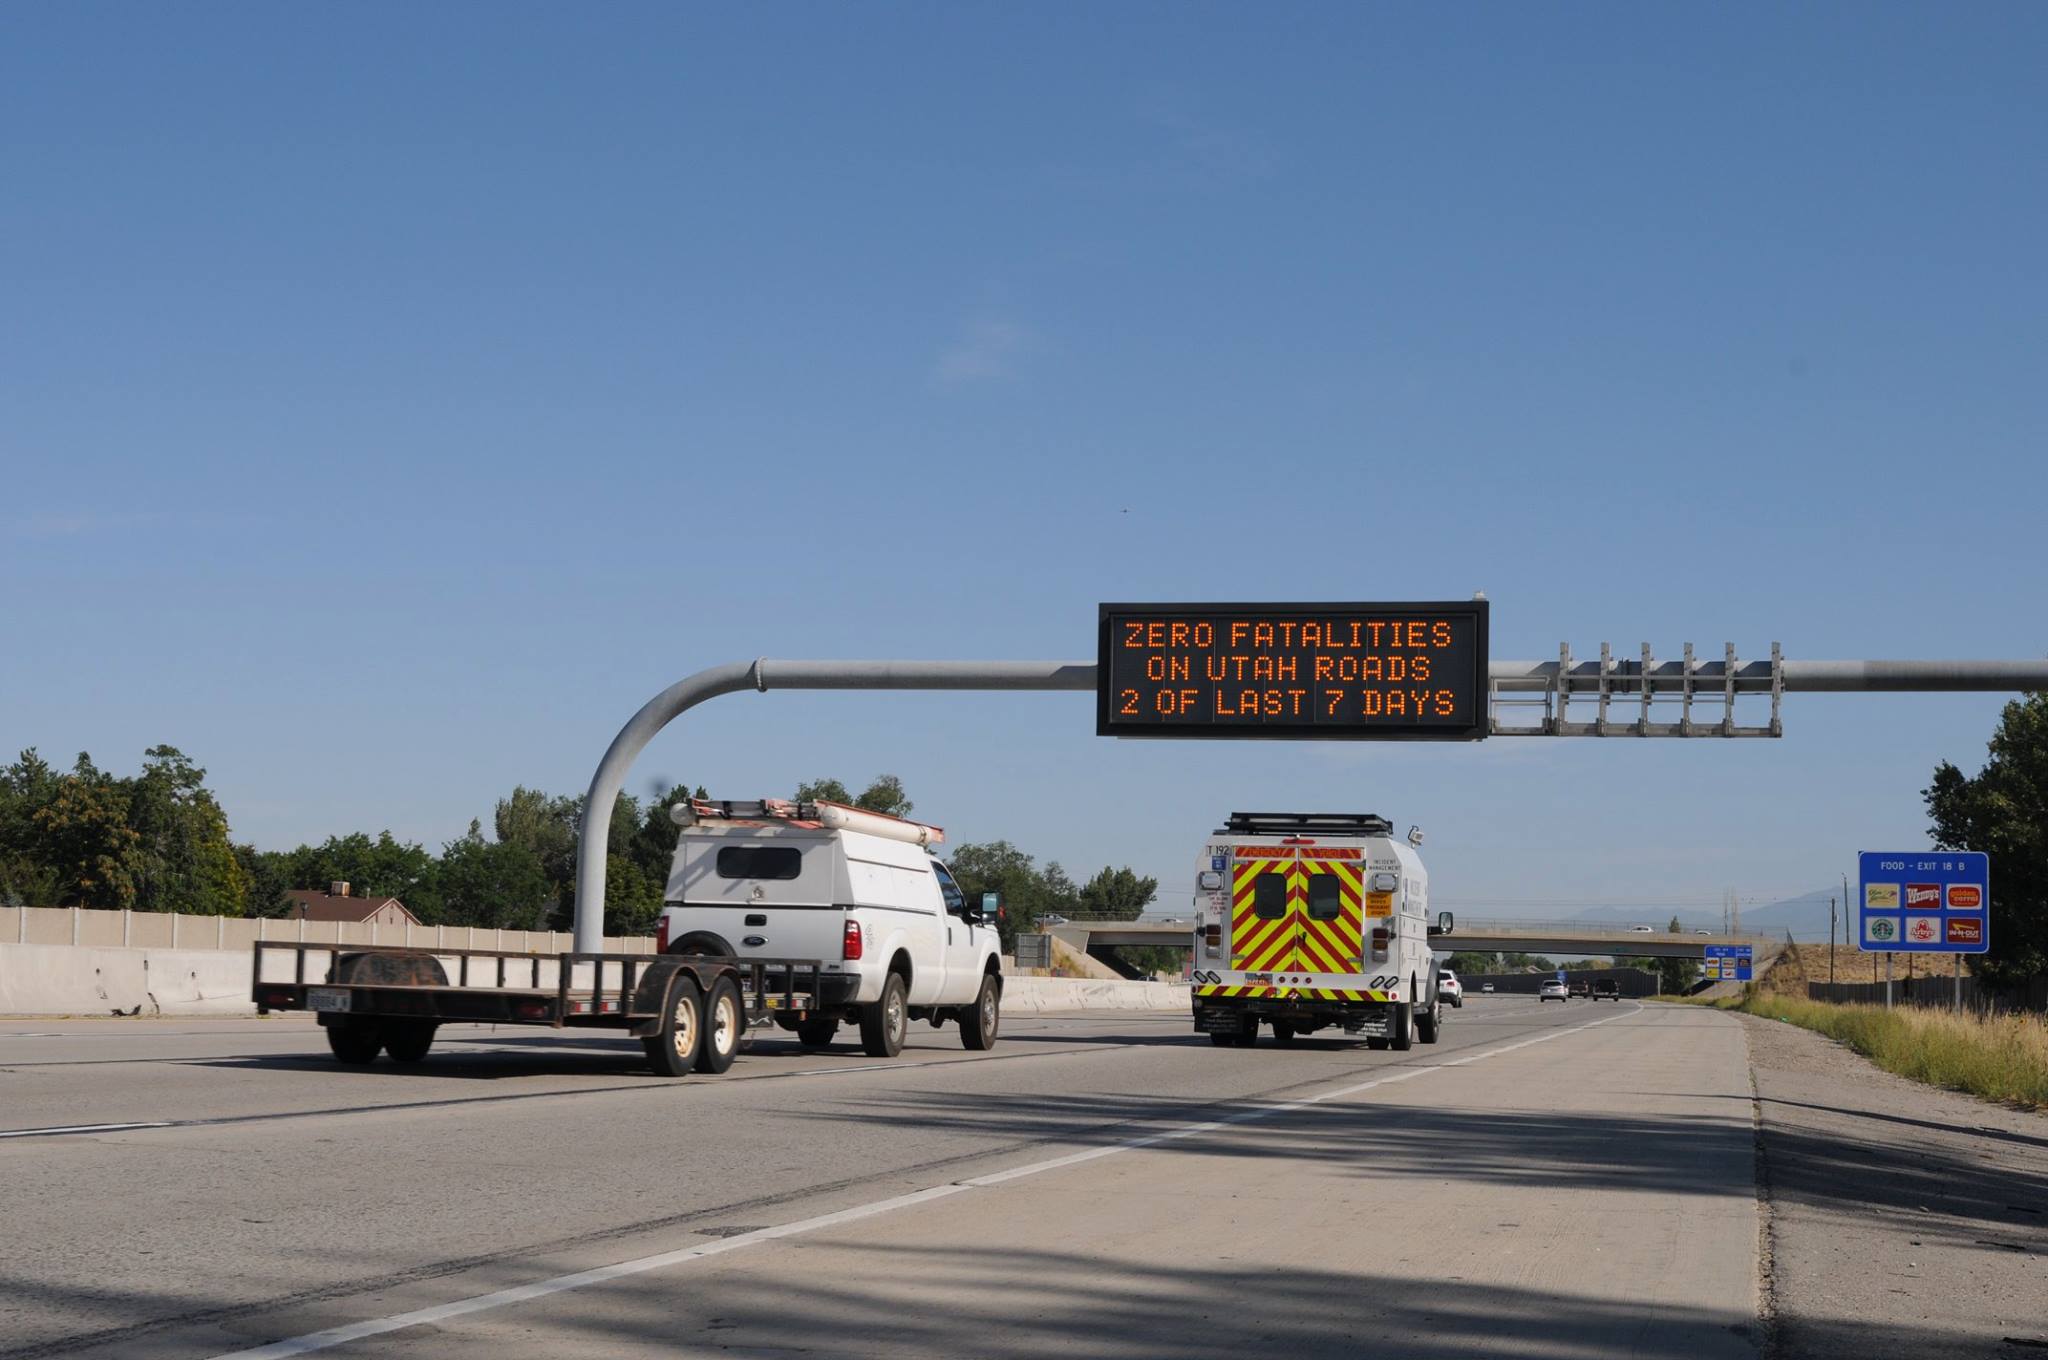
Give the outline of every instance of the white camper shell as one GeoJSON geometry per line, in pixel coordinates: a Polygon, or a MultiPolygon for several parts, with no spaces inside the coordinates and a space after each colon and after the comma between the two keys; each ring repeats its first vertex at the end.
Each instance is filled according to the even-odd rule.
{"type": "MultiPolygon", "coordinates": [[[[1210,838],[1198,866],[1191,986],[1195,1028],[1221,1047],[1254,1044],[1263,1022],[1280,1043],[1327,1027],[1366,1037],[1369,1047],[1407,1049],[1415,1039],[1436,1043],[1443,1017],[1428,911],[1428,874],[1414,845],[1395,839],[1388,820],[1371,814],[1234,813],[1210,838]]],[[[1450,928],[1448,914],[1435,927],[1450,928]]]]}
{"type": "Polygon", "coordinates": [[[689,800],[670,809],[680,831],[657,934],[662,952],[750,959],[817,959],[821,969],[818,1005],[777,1019],[809,1046],[829,1045],[841,1021],[857,1022],[868,1053],[890,1057],[900,1050],[909,1020],[958,1021],[967,1048],[992,1047],[998,1023],[1002,981],[996,895],[970,903],[931,848],[944,840],[939,827],[827,802],[689,800]]]}

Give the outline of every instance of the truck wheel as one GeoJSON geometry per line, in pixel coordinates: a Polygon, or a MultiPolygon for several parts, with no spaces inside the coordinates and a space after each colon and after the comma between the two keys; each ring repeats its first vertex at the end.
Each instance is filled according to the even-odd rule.
{"type": "Polygon", "coordinates": [[[1296,1031],[1293,1025],[1275,1021],[1272,1026],[1274,1039],[1276,1043],[1284,1045],[1292,1044],[1296,1036],[1296,1031]]]}
{"type": "Polygon", "coordinates": [[[327,1040],[334,1055],[342,1064],[365,1065],[374,1061],[383,1045],[383,1037],[378,1027],[372,1022],[360,1020],[347,1020],[333,1022],[326,1027],[327,1040]]]}
{"type": "Polygon", "coordinates": [[[1414,1036],[1414,1017],[1412,1003],[1396,1002],[1389,1041],[1390,1047],[1397,1051],[1407,1051],[1412,1047],[1414,1036]]]}
{"type": "Polygon", "coordinates": [[[807,1049],[821,1049],[829,1047],[835,1039],[839,1024],[836,1018],[800,1022],[794,1027],[799,1043],[807,1049]]]}
{"type": "Polygon", "coordinates": [[[404,1064],[418,1063],[427,1056],[435,1036],[437,1025],[430,1021],[413,1020],[400,1022],[388,1022],[384,1028],[384,1047],[392,1061],[404,1064]]]}
{"type": "Polygon", "coordinates": [[[703,1034],[697,1065],[699,1071],[715,1074],[723,1073],[731,1067],[740,1048],[745,1028],[745,1017],[737,984],[730,975],[723,975],[715,981],[705,1001],[703,1034]]]}
{"type": "Polygon", "coordinates": [[[1214,1046],[1225,1047],[1234,1047],[1238,1045],[1239,1036],[1233,1033],[1210,1032],[1209,1037],[1214,1046]]]}
{"type": "Polygon", "coordinates": [[[1423,1044],[1434,1044],[1438,1042],[1442,1018],[1440,1009],[1433,1007],[1430,1011],[1416,1016],[1417,1036],[1423,1044]]]}
{"type": "Polygon", "coordinates": [[[971,1008],[960,1013],[960,1027],[963,1047],[969,1050],[986,1051],[993,1047],[999,1030],[1001,985],[998,975],[990,974],[984,976],[976,1002],[971,1008]]]}
{"type": "Polygon", "coordinates": [[[906,1036],[908,1021],[905,984],[901,973],[892,973],[887,977],[880,1002],[860,1008],[860,1027],[864,1052],[871,1057],[894,1057],[900,1053],[906,1036]]]}
{"type": "Polygon", "coordinates": [[[696,1064],[703,1031],[703,995],[697,982],[687,974],[678,973],[671,982],[667,999],[667,1008],[659,1033],[642,1041],[650,1065],[657,1074],[667,1077],[687,1076],[696,1064]]]}

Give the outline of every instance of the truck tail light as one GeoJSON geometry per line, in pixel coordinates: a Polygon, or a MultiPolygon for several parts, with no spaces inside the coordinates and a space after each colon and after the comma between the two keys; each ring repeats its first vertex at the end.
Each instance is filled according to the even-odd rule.
{"type": "Polygon", "coordinates": [[[1375,927],[1372,932],[1371,939],[1372,952],[1376,958],[1384,958],[1388,951],[1390,942],[1390,931],[1384,927],[1375,927]]]}
{"type": "Polygon", "coordinates": [[[1222,928],[1220,923],[1211,923],[1204,928],[1204,940],[1206,951],[1213,955],[1221,950],[1221,942],[1222,928]]]}
{"type": "Polygon", "coordinates": [[[864,943],[862,929],[859,923],[852,920],[845,921],[842,949],[842,959],[848,961],[857,961],[863,957],[863,947],[864,943]]]}
{"type": "Polygon", "coordinates": [[[655,939],[657,952],[665,952],[669,941],[669,920],[665,911],[658,916],[655,939]]]}

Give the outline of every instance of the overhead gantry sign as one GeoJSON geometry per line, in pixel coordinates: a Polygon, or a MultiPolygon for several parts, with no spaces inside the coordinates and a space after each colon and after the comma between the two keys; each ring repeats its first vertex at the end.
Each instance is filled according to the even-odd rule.
{"type": "MultiPolygon", "coordinates": [[[[1600,662],[1574,662],[1567,647],[1551,662],[1489,660],[1487,601],[1452,604],[1102,605],[1098,661],[751,661],[716,667],[690,675],[649,700],[617,734],[592,776],[586,808],[613,805],[636,758],[655,734],[685,711],[715,696],[749,689],[1094,691],[1099,733],[1121,736],[1471,740],[1492,735],[1601,736],[1779,736],[1777,708],[1783,693],[1800,691],[2005,692],[2048,689],[2048,661],[1793,661],[1774,645],[1770,662],[1740,662],[1730,646],[1721,662],[1697,661],[1688,643],[1683,662],[1617,660],[1603,644],[1600,662]],[[1773,710],[1769,728],[1737,727],[1733,705],[1742,696],[1768,696],[1773,710]],[[1534,723],[1503,724],[1500,709],[1519,702],[1537,710],[1534,723]],[[1596,705],[1594,722],[1567,721],[1573,699],[1596,705]],[[1676,723],[1651,722],[1653,703],[1678,707],[1676,723]],[[1699,719],[1692,709],[1703,702],[1720,706],[1699,719]]],[[[601,952],[608,817],[585,816],[579,835],[575,932],[577,952],[601,952]]]]}

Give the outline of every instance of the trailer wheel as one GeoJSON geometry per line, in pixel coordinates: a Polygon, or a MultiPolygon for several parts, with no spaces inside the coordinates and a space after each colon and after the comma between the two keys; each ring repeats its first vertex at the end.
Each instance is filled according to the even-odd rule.
{"type": "Polygon", "coordinates": [[[1396,1002],[1388,1046],[1397,1051],[1407,1051],[1413,1046],[1415,1025],[1414,1010],[1412,1003],[1396,1002]]]}
{"type": "Polygon", "coordinates": [[[433,1021],[413,1020],[386,1023],[383,1037],[385,1050],[394,1062],[409,1064],[423,1060],[429,1052],[438,1027],[433,1021]]]}
{"type": "Polygon", "coordinates": [[[973,1006],[960,1012],[960,1026],[963,1048],[974,1051],[985,1051],[993,1048],[997,1038],[1000,1022],[1001,979],[997,974],[984,974],[979,994],[973,1006]]]}
{"type": "Polygon", "coordinates": [[[1297,1031],[1293,1025],[1281,1022],[1274,1022],[1272,1028],[1275,1042],[1282,1045],[1292,1044],[1296,1037],[1297,1031]]]}
{"type": "Polygon", "coordinates": [[[1438,1040],[1443,1019],[1440,1007],[1433,1007],[1429,1011],[1416,1015],[1417,1036],[1423,1044],[1436,1044],[1438,1040]]]}
{"type": "Polygon", "coordinates": [[[900,1053],[907,1033],[908,1011],[905,994],[905,984],[901,974],[892,972],[887,977],[880,1002],[860,1008],[860,1027],[864,1051],[870,1057],[895,1057],[900,1053]]]}
{"type": "Polygon", "coordinates": [[[808,1049],[821,1049],[829,1047],[835,1039],[840,1022],[835,1018],[799,1022],[794,1028],[800,1045],[808,1049]]]}
{"type": "Polygon", "coordinates": [[[360,1020],[337,1020],[326,1026],[327,1041],[334,1056],[343,1063],[353,1065],[365,1065],[374,1061],[383,1046],[383,1036],[375,1022],[360,1020]]]}
{"type": "Polygon", "coordinates": [[[737,984],[730,975],[722,975],[714,983],[705,1002],[703,1036],[698,1056],[698,1070],[714,1074],[723,1073],[731,1067],[740,1047],[745,1027],[745,1018],[737,984]]]}
{"type": "Polygon", "coordinates": [[[666,1007],[659,1034],[641,1040],[652,1070],[665,1077],[683,1077],[691,1072],[697,1060],[703,1026],[703,995],[696,981],[687,974],[679,972],[671,980],[666,999],[666,1007]]]}

